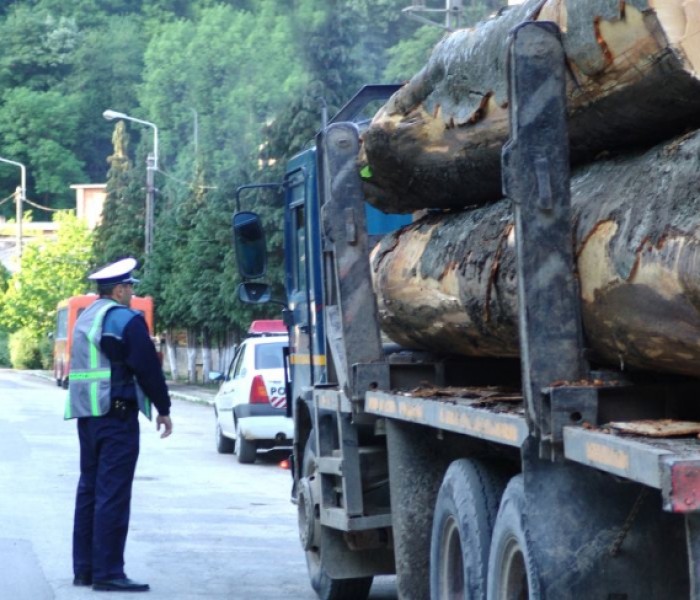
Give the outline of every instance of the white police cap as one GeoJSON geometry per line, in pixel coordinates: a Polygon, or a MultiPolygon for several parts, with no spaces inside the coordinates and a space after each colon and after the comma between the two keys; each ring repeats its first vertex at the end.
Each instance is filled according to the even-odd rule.
{"type": "Polygon", "coordinates": [[[88,279],[95,281],[99,285],[114,285],[124,283],[129,283],[134,284],[140,281],[132,276],[132,272],[138,264],[136,259],[130,257],[122,259],[104,267],[88,276],[88,279]]]}

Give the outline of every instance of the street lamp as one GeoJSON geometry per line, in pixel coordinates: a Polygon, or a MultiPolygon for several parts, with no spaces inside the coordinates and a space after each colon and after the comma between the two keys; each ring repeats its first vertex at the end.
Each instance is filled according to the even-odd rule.
{"type": "Polygon", "coordinates": [[[145,253],[147,257],[151,253],[153,241],[154,215],[154,174],[158,169],[158,128],[154,123],[129,116],[123,113],[108,109],[103,112],[103,117],[107,120],[121,119],[131,121],[151,127],[154,135],[153,146],[153,153],[148,155],[147,160],[147,188],[146,207],[145,230],[145,253]]]}
{"type": "Polygon", "coordinates": [[[26,198],[26,169],[24,164],[0,157],[0,161],[9,164],[20,167],[21,171],[21,184],[17,198],[16,210],[17,230],[17,253],[18,259],[21,259],[22,253],[22,226],[23,204],[26,198]]]}

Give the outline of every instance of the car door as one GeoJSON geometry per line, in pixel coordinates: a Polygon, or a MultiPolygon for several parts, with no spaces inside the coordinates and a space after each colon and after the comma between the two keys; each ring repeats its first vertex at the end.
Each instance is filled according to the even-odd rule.
{"type": "Polygon", "coordinates": [[[217,395],[217,408],[222,416],[220,420],[222,430],[224,434],[230,437],[235,437],[235,430],[232,411],[234,405],[240,402],[240,396],[242,392],[242,379],[246,370],[244,367],[248,346],[245,342],[239,348],[232,361],[224,381],[221,386],[217,395]]]}

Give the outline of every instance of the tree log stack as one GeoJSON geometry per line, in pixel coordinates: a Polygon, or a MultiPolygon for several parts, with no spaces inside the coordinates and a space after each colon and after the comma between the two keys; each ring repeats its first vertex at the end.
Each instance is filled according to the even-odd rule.
{"type": "MultiPolygon", "coordinates": [[[[700,376],[700,131],[641,153],[598,162],[576,169],[572,179],[572,205],[576,256],[582,300],[583,322],[589,346],[603,362],[700,376]]],[[[473,210],[454,212],[432,212],[410,225],[385,237],[372,253],[372,265],[382,327],[391,338],[405,346],[476,356],[518,356],[517,293],[513,220],[509,201],[504,200],[473,210]]]]}
{"type": "Polygon", "coordinates": [[[453,33],[439,44],[426,67],[383,106],[365,135],[361,160],[371,202],[391,213],[438,207],[411,225],[385,237],[372,253],[372,267],[382,327],[391,338],[404,346],[474,356],[510,357],[518,355],[517,292],[513,219],[509,200],[500,198],[500,149],[508,130],[504,69],[506,33],[524,18],[555,20],[562,28],[572,76],[569,94],[572,159],[579,164],[572,176],[573,235],[587,344],[598,362],[627,367],[700,376],[700,130],[700,91],[694,65],[700,66],[700,0],[658,2],[589,0],[539,1],[524,4],[473,30],[453,33]]]}
{"type": "Polygon", "coordinates": [[[363,148],[359,160],[368,200],[384,212],[411,212],[425,208],[459,208],[500,199],[500,150],[508,134],[506,59],[509,30],[525,20],[553,20],[561,29],[569,68],[568,95],[571,157],[574,163],[586,162],[602,152],[655,143],[700,126],[700,0],[530,0],[472,29],[458,30],[438,43],[425,67],[406,84],[381,108],[363,137],[363,148]]]}

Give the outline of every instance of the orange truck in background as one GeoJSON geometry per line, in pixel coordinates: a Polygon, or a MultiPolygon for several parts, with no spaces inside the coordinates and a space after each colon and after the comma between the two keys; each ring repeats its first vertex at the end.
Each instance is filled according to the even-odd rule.
{"type": "MultiPolygon", "coordinates": [[[[81,312],[99,298],[98,294],[85,294],[71,297],[58,303],[57,308],[56,329],[54,333],[54,374],[57,386],[67,389],[69,380],[70,362],[70,355],[74,325],[81,312]]],[[[131,308],[140,312],[144,317],[148,327],[150,335],[154,337],[154,305],[152,297],[148,296],[142,297],[134,296],[131,300],[131,308]]]]}

